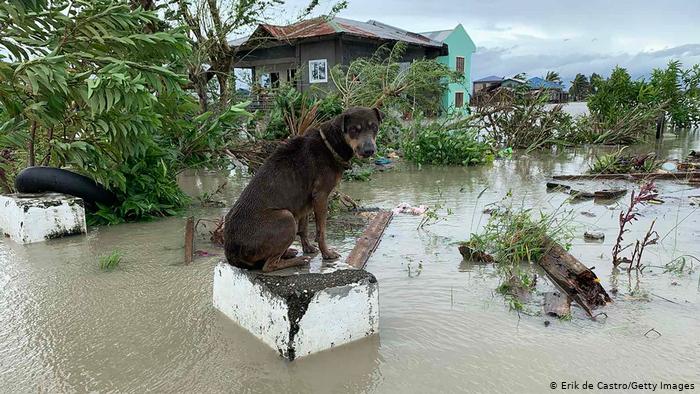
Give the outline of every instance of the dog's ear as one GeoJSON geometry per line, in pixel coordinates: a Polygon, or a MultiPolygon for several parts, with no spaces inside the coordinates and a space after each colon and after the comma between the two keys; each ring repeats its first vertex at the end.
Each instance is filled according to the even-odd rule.
{"type": "Polygon", "coordinates": [[[345,125],[347,118],[345,114],[341,113],[341,114],[336,116],[332,121],[333,126],[337,131],[338,129],[342,135],[346,132],[346,125],[345,125]]]}
{"type": "Polygon", "coordinates": [[[382,122],[384,118],[384,114],[379,108],[375,107],[372,108],[375,113],[377,118],[379,122],[382,122]]]}

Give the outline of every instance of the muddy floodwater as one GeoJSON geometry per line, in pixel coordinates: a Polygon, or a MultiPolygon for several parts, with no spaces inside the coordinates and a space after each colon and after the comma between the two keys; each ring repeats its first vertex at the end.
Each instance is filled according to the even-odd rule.
{"type": "MultiPolygon", "coordinates": [[[[681,255],[700,255],[700,214],[691,203],[700,190],[683,183],[657,181],[663,204],[645,206],[627,239],[640,238],[654,218],[663,243],[648,248],[644,260],[650,267],[641,274],[614,271],[610,262],[619,211],[626,207],[629,195],[616,202],[601,205],[592,201],[569,203],[563,193],[548,193],[544,182],[550,174],[582,173],[601,147],[532,154],[473,168],[399,165],[396,170],[375,174],[370,182],[344,183],[340,188],[366,206],[390,208],[399,203],[442,205],[454,212],[438,223],[417,231],[420,217],[396,215],[367,267],[378,278],[380,293],[380,335],[290,363],[212,308],[212,279],[218,256],[198,257],[191,266],[182,265],[184,217],[90,229],[89,234],[24,246],[0,239],[0,392],[84,392],[88,391],[161,392],[458,392],[549,392],[551,382],[567,381],[617,383],[636,382],[700,384],[700,273],[666,274],[661,267],[681,255]],[[464,262],[454,245],[485,224],[484,206],[502,199],[510,189],[515,204],[548,210],[561,209],[572,211],[577,235],[570,252],[595,271],[606,290],[617,289],[613,303],[601,310],[608,315],[593,322],[575,307],[571,321],[514,312],[495,290],[499,282],[492,266],[464,262]],[[124,253],[124,261],[112,272],[99,271],[97,258],[116,249],[124,253]],[[584,230],[601,230],[607,236],[602,244],[583,241],[584,230]]],[[[223,198],[230,206],[249,178],[235,171],[229,173],[185,173],[180,180],[186,191],[194,196],[213,191],[228,179],[223,198]]],[[[680,158],[700,146],[698,133],[666,136],[662,144],[634,147],[639,152],[656,151],[661,157],[680,158]]],[[[346,257],[359,232],[330,223],[331,243],[346,257]]],[[[627,182],[584,182],[578,187],[591,190],[607,186],[637,187],[627,182]]],[[[193,216],[211,218],[224,213],[226,208],[192,208],[193,216]]],[[[222,252],[205,241],[205,230],[201,229],[196,248],[218,255],[222,252]]],[[[525,308],[535,315],[541,309],[537,295],[525,308]]]]}

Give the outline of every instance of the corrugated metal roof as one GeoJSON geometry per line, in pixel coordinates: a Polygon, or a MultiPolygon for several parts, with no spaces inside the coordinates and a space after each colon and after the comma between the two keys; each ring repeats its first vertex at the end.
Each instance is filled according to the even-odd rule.
{"type": "MultiPolygon", "coordinates": [[[[321,17],[307,20],[290,25],[284,26],[261,24],[251,36],[257,36],[262,30],[278,40],[290,40],[322,36],[340,33],[370,38],[397,41],[401,41],[422,46],[443,47],[443,43],[420,34],[411,32],[373,20],[363,22],[337,17],[329,19],[321,17]]],[[[243,45],[249,37],[230,41],[231,45],[236,46],[243,45]]]]}
{"type": "Polygon", "coordinates": [[[538,77],[533,77],[528,80],[527,83],[530,88],[539,89],[563,89],[563,87],[560,83],[548,81],[542,78],[538,77]]]}
{"type": "Polygon", "coordinates": [[[478,79],[472,82],[499,82],[503,80],[505,78],[492,75],[490,76],[484,77],[480,79],[478,79]]]}
{"type": "Polygon", "coordinates": [[[435,41],[440,42],[444,42],[447,38],[454,30],[455,29],[448,29],[450,30],[446,30],[427,32],[425,32],[419,33],[435,41]]]}

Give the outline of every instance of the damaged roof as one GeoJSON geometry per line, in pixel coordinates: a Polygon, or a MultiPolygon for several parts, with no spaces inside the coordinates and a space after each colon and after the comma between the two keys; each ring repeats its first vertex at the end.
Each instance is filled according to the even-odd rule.
{"type": "Polygon", "coordinates": [[[443,46],[443,43],[420,34],[411,32],[373,20],[365,22],[336,17],[332,18],[320,17],[299,22],[291,25],[281,26],[266,24],[260,24],[251,36],[237,39],[230,42],[230,45],[237,46],[244,45],[252,37],[262,37],[269,36],[278,40],[286,41],[337,34],[345,34],[360,37],[383,40],[402,41],[412,44],[439,48],[443,46]]]}

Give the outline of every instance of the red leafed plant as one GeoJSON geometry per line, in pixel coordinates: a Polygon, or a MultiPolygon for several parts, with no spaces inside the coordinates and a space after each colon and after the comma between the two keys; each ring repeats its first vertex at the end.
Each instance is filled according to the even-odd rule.
{"type": "Polygon", "coordinates": [[[656,185],[652,182],[648,182],[642,185],[638,193],[632,191],[631,195],[630,204],[627,211],[621,211],[619,217],[619,231],[617,239],[612,251],[612,257],[613,265],[616,267],[624,263],[628,264],[628,271],[631,271],[633,267],[637,269],[641,269],[641,260],[643,252],[646,247],[657,243],[659,239],[659,235],[653,228],[655,224],[655,219],[652,223],[644,238],[641,242],[637,239],[631,258],[624,257],[620,257],[620,253],[632,245],[622,246],[623,238],[624,234],[630,230],[625,227],[630,223],[638,219],[639,214],[635,209],[637,205],[644,204],[657,198],[656,185]]]}

